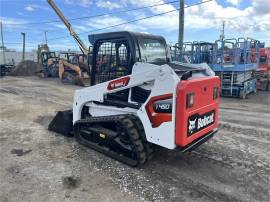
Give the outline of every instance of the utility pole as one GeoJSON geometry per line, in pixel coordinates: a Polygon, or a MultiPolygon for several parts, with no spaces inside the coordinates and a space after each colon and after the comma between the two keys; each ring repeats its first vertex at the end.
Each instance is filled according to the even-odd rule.
{"type": "Polygon", "coordinates": [[[23,62],[25,59],[25,33],[21,33],[23,37],[23,47],[22,60],[23,62]]]}
{"type": "Polygon", "coordinates": [[[0,27],[1,41],[1,45],[3,53],[2,52],[3,56],[3,64],[6,64],[5,49],[3,35],[2,21],[0,21],[0,27]]]}
{"type": "Polygon", "coordinates": [[[45,44],[47,44],[47,32],[49,31],[44,31],[45,39],[45,44]]]}
{"type": "Polygon", "coordinates": [[[220,40],[223,41],[225,37],[225,21],[223,21],[222,24],[222,28],[220,36],[220,40]]]}
{"type": "Polygon", "coordinates": [[[184,0],[179,0],[179,30],[178,41],[178,45],[180,49],[181,51],[183,47],[184,35],[184,0]]]}

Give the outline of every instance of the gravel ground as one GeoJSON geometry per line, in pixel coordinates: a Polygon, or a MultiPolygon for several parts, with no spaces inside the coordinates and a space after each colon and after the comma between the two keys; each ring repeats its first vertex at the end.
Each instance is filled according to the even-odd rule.
{"type": "Polygon", "coordinates": [[[154,201],[270,201],[270,150],[269,146],[270,138],[270,92],[259,92],[255,95],[250,95],[249,99],[245,100],[226,98],[222,98],[220,109],[220,130],[214,138],[191,153],[182,154],[177,151],[171,151],[164,149],[157,151],[155,157],[147,165],[140,169],[131,168],[78,144],[73,138],[66,138],[51,132],[47,132],[47,126],[56,111],[71,108],[73,93],[78,87],[69,85],[63,85],[57,80],[43,80],[33,77],[5,77],[0,79],[0,156],[0,201],[154,201]]]}

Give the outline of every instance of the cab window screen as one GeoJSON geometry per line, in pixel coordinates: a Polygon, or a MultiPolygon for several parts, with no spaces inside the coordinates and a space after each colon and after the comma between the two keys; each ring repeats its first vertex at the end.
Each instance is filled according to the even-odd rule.
{"type": "Polygon", "coordinates": [[[166,63],[166,51],[165,44],[161,43],[159,40],[151,39],[140,39],[139,42],[141,57],[142,62],[153,63],[160,63],[158,62],[164,63],[162,62],[166,63]]]}
{"type": "Polygon", "coordinates": [[[119,41],[112,41],[100,42],[97,55],[95,65],[96,63],[96,68],[95,82],[98,83],[104,82],[110,80],[126,75],[128,72],[128,62],[130,57],[130,53],[129,48],[127,41],[123,40],[119,41]]]}

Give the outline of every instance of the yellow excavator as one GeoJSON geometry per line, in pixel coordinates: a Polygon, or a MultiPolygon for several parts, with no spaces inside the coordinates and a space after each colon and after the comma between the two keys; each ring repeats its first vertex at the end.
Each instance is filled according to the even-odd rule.
{"type": "Polygon", "coordinates": [[[72,84],[84,86],[84,82],[83,81],[86,76],[85,72],[86,73],[90,74],[89,73],[87,62],[88,63],[87,57],[89,53],[89,50],[74,30],[71,25],[66,18],[59,8],[57,6],[53,0],[47,0],[47,1],[52,8],[66,27],[78,45],[82,53],[83,54],[74,53],[70,53],[68,52],[60,54],[59,60],[58,60],[56,64],[54,59],[48,59],[47,64],[48,67],[51,67],[51,71],[54,72],[54,77],[58,75],[62,82],[67,83],[72,83],[72,84]],[[76,62],[70,60],[70,55],[71,55],[76,58],[77,58],[76,62]],[[61,57],[61,55],[65,55],[65,57],[61,57]]]}

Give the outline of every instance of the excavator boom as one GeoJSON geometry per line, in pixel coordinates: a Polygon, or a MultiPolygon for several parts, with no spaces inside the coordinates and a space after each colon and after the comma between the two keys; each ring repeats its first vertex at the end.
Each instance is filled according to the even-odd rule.
{"type": "Polygon", "coordinates": [[[64,24],[67,28],[69,31],[71,35],[77,43],[82,52],[86,55],[88,54],[88,49],[87,47],[83,42],[78,35],[74,30],[71,25],[66,18],[59,8],[57,6],[53,0],[47,0],[47,1],[49,4],[53,9],[64,24]]]}

